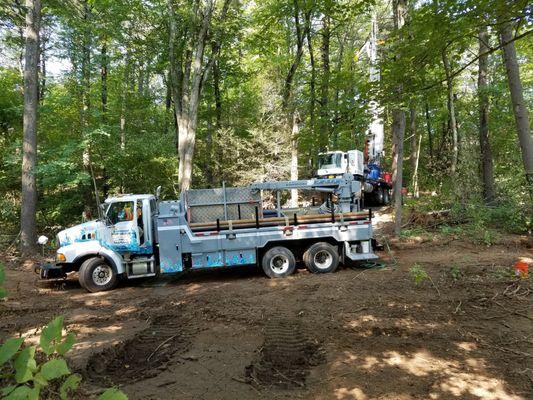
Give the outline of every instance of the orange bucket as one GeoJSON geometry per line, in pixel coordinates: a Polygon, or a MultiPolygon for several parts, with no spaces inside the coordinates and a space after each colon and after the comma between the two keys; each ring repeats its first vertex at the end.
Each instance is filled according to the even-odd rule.
{"type": "Polygon", "coordinates": [[[519,260],[514,264],[515,274],[520,277],[524,279],[527,278],[528,274],[528,266],[529,266],[527,262],[522,260],[519,260]]]}

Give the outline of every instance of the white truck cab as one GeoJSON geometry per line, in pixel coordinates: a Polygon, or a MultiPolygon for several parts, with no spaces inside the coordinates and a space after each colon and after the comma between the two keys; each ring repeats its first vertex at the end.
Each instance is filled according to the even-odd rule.
{"type": "Polygon", "coordinates": [[[77,225],[59,232],[57,238],[56,262],[64,266],[63,272],[80,270],[80,281],[89,291],[96,282],[99,290],[107,286],[111,287],[115,285],[117,275],[124,274],[129,278],[155,275],[154,243],[155,227],[154,219],[157,208],[155,195],[141,194],[143,195],[126,195],[108,198],[102,206],[104,218],[77,225]]]}
{"type": "Polygon", "coordinates": [[[347,152],[337,151],[333,151],[319,154],[317,175],[318,177],[333,178],[337,177],[345,173],[349,173],[355,176],[363,176],[364,170],[364,157],[362,152],[357,150],[351,150],[347,152]]]}

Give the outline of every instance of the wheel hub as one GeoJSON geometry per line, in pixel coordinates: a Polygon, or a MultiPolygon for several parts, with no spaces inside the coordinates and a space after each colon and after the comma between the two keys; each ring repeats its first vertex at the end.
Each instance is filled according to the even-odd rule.
{"type": "Polygon", "coordinates": [[[282,274],[288,271],[289,267],[289,261],[287,257],[283,255],[278,255],[274,257],[273,257],[270,263],[270,267],[274,272],[278,274],[282,274]]]}
{"type": "Polygon", "coordinates": [[[328,252],[323,250],[318,252],[317,252],[314,257],[314,263],[318,269],[327,269],[331,266],[333,262],[333,258],[331,254],[328,252]]]}
{"type": "Polygon", "coordinates": [[[92,277],[95,284],[101,286],[108,284],[111,281],[113,272],[112,271],[110,267],[106,265],[98,265],[94,270],[92,274],[92,277]]]}

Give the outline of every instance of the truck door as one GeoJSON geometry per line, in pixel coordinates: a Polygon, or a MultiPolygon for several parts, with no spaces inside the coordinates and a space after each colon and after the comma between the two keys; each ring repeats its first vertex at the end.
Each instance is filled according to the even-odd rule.
{"type": "Polygon", "coordinates": [[[137,200],[136,214],[136,218],[139,235],[139,248],[135,252],[142,254],[153,254],[153,245],[154,241],[153,234],[153,227],[152,212],[149,198],[143,200],[137,200]]]}
{"type": "Polygon", "coordinates": [[[136,205],[134,201],[117,201],[110,204],[107,211],[106,216],[107,223],[109,227],[109,235],[105,243],[112,249],[121,253],[130,253],[139,248],[139,232],[136,217],[136,205]]]}

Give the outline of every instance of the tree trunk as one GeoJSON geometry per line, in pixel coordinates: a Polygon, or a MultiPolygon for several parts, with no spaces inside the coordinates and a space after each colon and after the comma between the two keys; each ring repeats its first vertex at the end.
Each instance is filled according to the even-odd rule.
{"type": "Polygon", "coordinates": [[[205,43],[214,5],[212,1],[204,11],[203,21],[198,34],[194,56],[191,66],[191,89],[187,112],[179,125],[180,144],[179,153],[180,151],[179,170],[180,192],[188,190],[191,187],[193,159],[196,135],[198,110],[201,90],[204,77],[203,66],[205,43]]]}
{"type": "Polygon", "coordinates": [[[442,56],[445,71],[447,86],[447,106],[448,110],[449,118],[450,129],[452,134],[452,152],[451,171],[452,175],[456,173],[458,158],[458,135],[456,118],[454,101],[453,92],[453,79],[451,75],[448,56],[444,50],[442,56]]]}
{"type": "MultiPolygon", "coordinates": [[[[333,126],[335,127],[339,124],[340,120],[340,115],[341,109],[339,99],[340,101],[340,92],[339,85],[335,85],[334,108],[334,113],[333,126]]],[[[344,41],[339,37],[338,43],[339,41],[338,57],[336,69],[336,75],[339,76],[341,72],[342,68],[342,62],[344,55],[344,41]]],[[[336,150],[338,145],[338,129],[333,128],[334,130],[332,133],[328,128],[328,136],[330,135],[332,136],[330,141],[334,149],[336,150]]]]}
{"type": "MultiPolygon", "coordinates": [[[[403,144],[405,132],[405,113],[398,105],[392,112],[392,127],[393,141],[396,147],[394,157],[395,168],[393,172],[395,176],[393,187],[394,195],[395,221],[394,232],[397,237],[401,231],[402,209],[403,165],[403,144]]],[[[393,0],[394,24],[395,31],[403,27],[405,20],[406,8],[406,0],[393,0]]],[[[399,100],[401,100],[403,89],[401,82],[397,88],[397,93],[399,100]]],[[[400,34],[399,40],[402,41],[403,39],[400,34]]]]}
{"type": "Polygon", "coordinates": [[[214,186],[215,175],[219,179],[223,178],[223,157],[224,157],[220,143],[220,132],[222,125],[222,99],[220,87],[220,70],[218,61],[215,61],[213,65],[214,94],[215,100],[215,123],[212,147],[210,151],[211,165],[211,174],[212,172],[211,181],[214,186]]]}
{"type": "Polygon", "coordinates": [[[314,55],[311,33],[311,16],[309,12],[306,16],[306,24],[307,28],[306,37],[308,46],[309,58],[310,56],[311,75],[309,85],[310,92],[309,105],[309,114],[310,118],[309,129],[312,135],[314,135],[315,125],[315,118],[316,88],[316,71],[314,55]]]}
{"type": "MultiPolygon", "coordinates": [[[[81,84],[82,98],[82,119],[81,123],[83,140],[85,138],[89,124],[90,97],[90,85],[91,79],[90,75],[91,49],[91,34],[90,30],[91,18],[91,12],[88,0],[85,0],[84,4],[83,23],[84,23],[83,28],[84,30],[82,44],[82,80],[81,84]]],[[[90,147],[88,143],[85,143],[82,158],[83,166],[88,170],[91,164],[90,155],[90,147]]]]}
{"type": "MultiPolygon", "coordinates": [[[[293,114],[292,124],[291,145],[291,157],[290,180],[298,180],[298,142],[300,127],[300,115],[296,109],[293,114]]],[[[298,189],[291,189],[291,207],[295,208],[298,207],[298,189]]]]}
{"type": "Polygon", "coordinates": [[[38,84],[39,40],[41,13],[41,0],[26,0],[26,30],[24,80],[24,103],[23,126],[23,150],[21,186],[22,193],[21,210],[21,250],[24,255],[31,255],[35,253],[36,247],[36,217],[37,195],[35,171],[37,162],[37,140],[38,84]]]}
{"type": "Polygon", "coordinates": [[[105,124],[107,113],[107,86],[108,64],[107,49],[107,45],[104,43],[101,48],[101,102],[102,120],[105,124]]]}
{"type": "Polygon", "coordinates": [[[487,27],[485,26],[479,31],[479,56],[478,87],[479,115],[480,120],[479,131],[481,159],[481,165],[483,189],[483,197],[486,204],[493,204],[495,197],[493,171],[493,164],[491,147],[489,139],[489,131],[488,122],[489,116],[489,102],[487,77],[488,71],[488,44],[489,36],[487,27]]]}
{"type": "Polygon", "coordinates": [[[39,102],[43,103],[41,102],[44,98],[46,87],[46,41],[47,43],[46,37],[40,36],[40,74],[39,97],[39,102]]]}
{"type": "MultiPolygon", "coordinates": [[[[292,84],[303,54],[304,41],[310,28],[310,24],[305,24],[303,30],[300,21],[300,11],[298,1],[293,0],[293,16],[296,33],[296,52],[292,63],[286,75],[282,98],[282,108],[286,115],[287,120],[286,124],[287,128],[291,127],[291,132],[289,137],[289,141],[291,148],[291,165],[290,170],[291,180],[298,180],[298,141],[300,117],[296,108],[292,103],[292,84]]],[[[298,207],[298,190],[291,190],[291,207],[298,207]]],[[[309,15],[307,19],[311,20],[309,15]]]]}
{"type": "Polygon", "coordinates": [[[426,127],[427,128],[428,136],[429,151],[430,159],[433,160],[433,150],[434,152],[433,145],[433,136],[431,126],[430,114],[429,109],[429,104],[426,100],[425,107],[426,127]]]}
{"type": "Polygon", "coordinates": [[[170,73],[168,72],[165,76],[164,72],[162,75],[162,79],[165,86],[166,93],[165,98],[165,110],[164,131],[164,135],[168,134],[169,130],[169,116],[172,104],[171,88],[170,79],[170,73]]]}
{"type": "Polygon", "coordinates": [[[329,123],[329,112],[328,108],[329,92],[330,66],[330,39],[331,35],[330,28],[330,20],[328,15],[324,15],[322,19],[322,33],[321,56],[322,71],[320,105],[320,132],[323,139],[319,143],[323,146],[328,143],[329,123]]]}
{"type": "Polygon", "coordinates": [[[413,195],[415,198],[419,198],[418,170],[420,157],[422,134],[420,134],[418,139],[418,143],[417,150],[415,156],[414,167],[412,187],[413,185],[413,195]]]}
{"type": "MultiPolygon", "coordinates": [[[[289,102],[291,98],[292,94],[292,86],[295,74],[300,63],[303,53],[304,40],[307,34],[308,25],[305,25],[303,32],[301,26],[299,14],[300,12],[298,5],[298,1],[294,0],[294,22],[296,30],[296,38],[297,42],[296,45],[297,47],[295,56],[293,61],[286,76],[283,90],[282,101],[282,106],[283,110],[289,110],[289,102]]],[[[293,122],[289,122],[290,125],[293,122]]]]}
{"type": "Polygon", "coordinates": [[[529,189],[531,194],[531,185],[533,185],[533,140],[530,132],[527,106],[524,100],[521,80],[514,42],[512,40],[513,36],[511,23],[506,22],[501,25],[500,30],[500,37],[503,48],[504,59],[513,108],[522,155],[523,162],[526,175],[526,179],[529,185],[529,189]]]}
{"type": "Polygon", "coordinates": [[[178,31],[174,9],[173,0],[168,0],[169,28],[169,81],[171,96],[174,103],[174,118],[176,129],[175,142],[176,152],[179,157],[179,123],[181,115],[182,105],[181,103],[182,99],[182,95],[180,83],[182,80],[180,74],[181,69],[179,68],[177,54],[177,39],[178,31]]]}
{"type": "Polygon", "coordinates": [[[126,129],[127,115],[126,117],[127,107],[129,86],[130,72],[130,59],[129,50],[126,48],[126,52],[124,68],[124,76],[121,89],[121,100],[120,123],[120,148],[123,153],[125,151],[126,141],[126,129]]]}
{"type": "Polygon", "coordinates": [[[392,128],[393,132],[393,136],[396,137],[396,151],[395,158],[396,170],[395,179],[393,187],[394,197],[395,219],[395,224],[394,231],[396,236],[399,236],[401,230],[402,208],[403,167],[403,155],[405,127],[405,112],[399,109],[396,109],[392,111],[393,123],[392,128]]]}
{"type": "Polygon", "coordinates": [[[417,146],[416,123],[416,111],[413,104],[411,105],[409,111],[409,122],[410,144],[410,155],[411,169],[413,176],[414,174],[415,168],[417,160],[416,161],[417,155],[417,146]]]}

